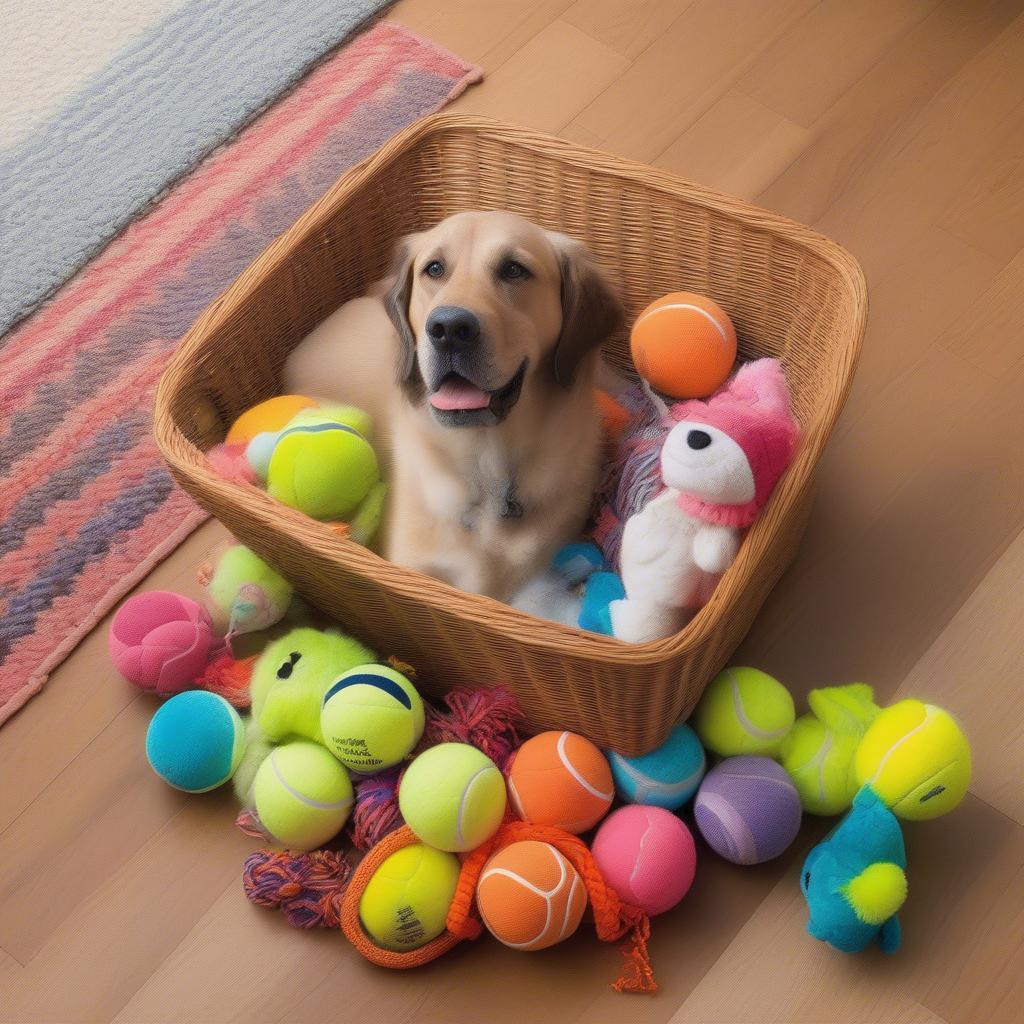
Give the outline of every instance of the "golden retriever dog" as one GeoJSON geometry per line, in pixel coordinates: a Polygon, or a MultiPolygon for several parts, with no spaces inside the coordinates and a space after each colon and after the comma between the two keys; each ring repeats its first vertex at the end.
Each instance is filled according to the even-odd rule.
{"type": "Polygon", "coordinates": [[[505,600],[565,543],[575,538],[586,520],[598,468],[600,430],[594,392],[601,343],[622,323],[619,301],[580,243],[504,212],[471,212],[451,216],[429,230],[406,237],[399,245],[392,277],[336,311],[300,343],[285,363],[286,391],[359,405],[371,414],[390,492],[382,551],[386,557],[467,590],[505,600]]]}

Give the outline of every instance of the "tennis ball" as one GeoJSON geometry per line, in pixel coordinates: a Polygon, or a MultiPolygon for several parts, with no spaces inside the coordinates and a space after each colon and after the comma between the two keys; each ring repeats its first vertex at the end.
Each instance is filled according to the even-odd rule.
{"type": "Polygon", "coordinates": [[[257,771],[253,789],[257,816],[264,827],[282,846],[297,850],[311,850],[328,842],[340,831],[348,817],[353,801],[353,788],[347,771],[325,747],[307,740],[299,740],[274,748],[257,771]]]}
{"type": "Polygon", "coordinates": [[[657,299],[641,312],[631,331],[631,354],[637,370],[656,390],[676,399],[707,398],[725,382],[736,358],[737,340],[733,324],[724,310],[708,297],[686,292],[674,292],[657,299]]]}
{"type": "Polygon", "coordinates": [[[484,923],[493,936],[511,948],[527,951],[544,949],[571,936],[579,926],[587,903],[586,889],[577,871],[561,852],[549,843],[527,840],[513,843],[493,855],[484,866],[477,887],[477,905],[484,923]]]}
{"type": "Polygon", "coordinates": [[[379,480],[378,460],[373,448],[360,431],[353,427],[325,417],[308,415],[300,424],[290,426],[281,433],[270,458],[267,476],[268,491],[272,497],[317,519],[348,519],[379,480]]]}
{"type": "Polygon", "coordinates": [[[419,741],[424,727],[424,708],[418,693],[406,677],[392,668],[374,663],[356,667],[342,674],[330,687],[324,697],[321,713],[321,727],[325,744],[344,765],[356,772],[369,775],[397,764],[407,756],[419,741]]]}
{"type": "Polygon", "coordinates": [[[785,770],[774,761],[762,756],[739,756],[726,759],[709,771],[702,782],[694,804],[694,819],[703,838],[716,853],[735,864],[750,865],[762,863],[778,856],[788,848],[797,836],[802,816],[799,795],[785,770]]]}
{"type": "Polygon", "coordinates": [[[762,671],[752,668],[736,667],[725,669],[708,685],[691,719],[692,725],[706,748],[723,757],[745,754],[776,756],[785,737],[794,724],[795,710],[792,698],[783,685],[762,671]]]}
{"type": "Polygon", "coordinates": [[[548,731],[531,738],[518,749],[509,774],[509,789],[514,809],[521,819],[536,824],[554,826],[575,834],[589,831],[607,812],[615,794],[609,762],[597,747],[584,737],[568,732],[548,731]]]}
{"type": "Polygon", "coordinates": [[[271,398],[252,407],[238,417],[228,432],[225,440],[225,444],[246,444],[260,433],[278,431],[284,428],[295,415],[305,409],[315,407],[317,403],[312,398],[296,395],[282,395],[271,398]]]}
{"type": "Polygon", "coordinates": [[[812,714],[799,717],[781,745],[781,762],[797,789],[804,810],[817,815],[839,815],[850,806],[858,787],[853,770],[853,761],[860,739],[856,733],[836,733],[812,714]]]}
{"type": "Polygon", "coordinates": [[[446,917],[454,896],[460,873],[460,864],[456,855],[419,844],[412,844],[397,851],[384,860],[371,877],[360,899],[359,916],[364,928],[382,948],[397,951],[416,949],[437,937],[445,930],[446,917]]]}
{"type": "Polygon", "coordinates": [[[696,868],[696,850],[693,836],[679,817],[660,807],[629,805],[620,808],[607,817],[597,830],[592,845],[593,857],[604,879],[623,901],[639,907],[651,916],[666,912],[680,902],[692,885],[696,868]]]}
{"type": "Polygon", "coordinates": [[[237,712],[221,695],[193,689],[176,695],[159,707],[148,727],[146,738],[146,755],[153,770],[166,782],[175,788],[192,793],[206,792],[224,784],[234,773],[245,751],[245,729],[237,712]]]}
{"type": "Polygon", "coordinates": [[[696,734],[686,723],[680,723],[674,727],[667,740],[659,747],[642,756],[628,758],[610,750],[607,754],[616,790],[621,798],[630,803],[657,806],[671,810],[681,807],[694,795],[705,772],[706,762],[704,750],[696,734]]]}
{"type": "Polygon", "coordinates": [[[475,747],[459,743],[444,743],[427,749],[412,761],[402,777],[399,789],[399,809],[405,821],[421,841],[440,850],[458,852],[475,849],[494,834],[501,823],[505,811],[506,797],[504,779],[493,761],[475,747]]]}
{"type": "Polygon", "coordinates": [[[936,706],[908,698],[880,711],[866,732],[855,755],[854,768],[858,785],[868,784],[895,815],[908,820],[925,820],[940,816],[955,808],[967,792],[971,777],[971,754],[968,742],[958,723],[949,713],[936,706]]]}

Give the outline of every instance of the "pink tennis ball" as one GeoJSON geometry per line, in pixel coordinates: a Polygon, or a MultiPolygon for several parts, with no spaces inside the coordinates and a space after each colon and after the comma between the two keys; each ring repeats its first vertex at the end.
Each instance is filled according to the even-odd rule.
{"type": "Polygon", "coordinates": [[[660,807],[636,804],[624,806],[608,816],[597,831],[592,844],[593,857],[606,882],[625,902],[641,908],[651,916],[663,913],[680,902],[692,884],[696,868],[695,842],[687,826],[674,814],[660,807]]]}
{"type": "Polygon", "coordinates": [[[189,688],[205,667],[216,638],[210,616],[197,602],[172,592],[154,591],[134,595],[122,604],[115,615],[108,635],[108,648],[115,667],[127,680],[144,690],[163,695],[176,693],[189,688]]]}

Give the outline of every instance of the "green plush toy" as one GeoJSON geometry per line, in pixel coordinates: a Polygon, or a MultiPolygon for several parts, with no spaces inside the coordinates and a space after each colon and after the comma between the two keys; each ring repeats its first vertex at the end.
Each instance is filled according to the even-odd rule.
{"type": "Polygon", "coordinates": [[[231,635],[247,633],[268,628],[283,618],[293,597],[293,589],[290,583],[274,569],[248,548],[238,543],[226,549],[217,561],[207,582],[208,605],[215,627],[219,632],[231,635]]]}
{"type": "Polygon", "coordinates": [[[266,737],[276,743],[291,739],[304,738],[323,744],[320,721],[323,698],[332,683],[343,673],[356,666],[377,660],[372,651],[351,637],[338,633],[302,627],[291,631],[267,647],[254,666],[251,682],[252,717],[266,737]]]}
{"type": "Polygon", "coordinates": [[[846,685],[811,690],[807,698],[812,713],[799,717],[782,744],[780,759],[795,785],[806,812],[821,815],[838,815],[849,808],[859,787],[854,770],[854,759],[862,738],[879,711],[871,687],[860,682],[846,685]]]}

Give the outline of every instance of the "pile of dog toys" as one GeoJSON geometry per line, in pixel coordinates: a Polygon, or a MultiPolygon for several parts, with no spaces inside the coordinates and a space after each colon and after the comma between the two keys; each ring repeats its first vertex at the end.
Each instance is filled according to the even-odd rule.
{"type": "Polygon", "coordinates": [[[796,840],[803,814],[846,815],[830,836],[810,852],[801,874],[811,934],[849,952],[876,942],[891,953],[900,942],[896,914],[908,894],[900,819],[916,821],[946,813],[962,800],[970,780],[970,748],[954,718],[940,708],[910,699],[879,709],[869,686],[854,684],[811,691],[809,712],[797,719],[791,695],[777,680],[755,668],[728,668],[711,682],[688,723],[679,723],[662,746],[636,759],[600,750],[581,735],[549,730],[522,741],[525,725],[512,697],[500,690],[454,691],[440,708],[422,701],[411,666],[381,662],[373,651],[341,632],[296,626],[268,644],[257,658],[235,662],[215,626],[276,622],[289,595],[273,569],[236,544],[208,571],[207,607],[168,592],[141,593],[123,604],[110,629],[110,649],[116,665],[129,680],[164,697],[146,733],[146,754],[156,774],[178,789],[199,794],[233,780],[243,829],[282,848],[252,854],[244,872],[246,892],[255,903],[283,909],[294,925],[340,927],[363,956],[388,967],[415,967],[485,930],[513,949],[539,951],[575,933],[589,904],[600,939],[628,939],[628,967],[615,986],[625,991],[649,991],[655,986],[646,950],[650,919],[680,903],[694,880],[699,843],[734,865],[759,864],[782,854],[796,840]],[[346,825],[361,862],[355,870],[336,842],[346,825]]]}

